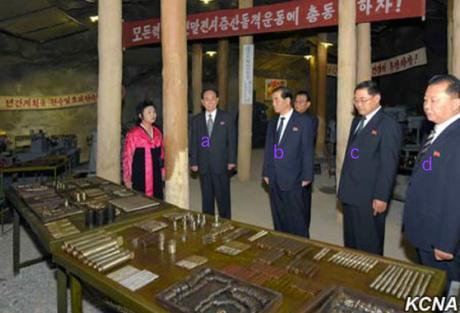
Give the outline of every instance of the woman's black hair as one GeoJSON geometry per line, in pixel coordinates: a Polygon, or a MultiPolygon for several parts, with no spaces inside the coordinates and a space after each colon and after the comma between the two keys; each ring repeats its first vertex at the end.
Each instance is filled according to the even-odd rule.
{"type": "Polygon", "coordinates": [[[141,124],[142,120],[143,119],[139,118],[139,115],[143,115],[143,113],[146,107],[152,106],[155,110],[157,113],[157,109],[153,102],[149,100],[145,100],[137,104],[136,109],[137,124],[141,124]]]}

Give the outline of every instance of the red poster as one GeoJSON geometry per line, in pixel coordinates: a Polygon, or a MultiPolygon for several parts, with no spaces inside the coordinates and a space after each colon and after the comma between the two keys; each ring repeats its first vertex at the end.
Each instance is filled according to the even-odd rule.
{"type": "MultiPolygon", "coordinates": [[[[215,38],[294,30],[338,25],[338,0],[296,0],[270,5],[261,6],[245,9],[222,10],[190,15],[187,18],[187,36],[189,40],[209,38],[215,38]]],[[[357,22],[359,23],[424,16],[425,12],[425,0],[356,0],[357,22]]],[[[160,19],[155,19],[126,22],[123,25],[123,44],[124,48],[160,42],[160,19]]]]}

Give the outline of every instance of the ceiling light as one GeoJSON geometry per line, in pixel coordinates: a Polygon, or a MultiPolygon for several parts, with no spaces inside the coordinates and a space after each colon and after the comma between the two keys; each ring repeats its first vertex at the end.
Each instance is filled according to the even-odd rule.
{"type": "Polygon", "coordinates": [[[211,2],[213,0],[199,0],[205,4],[207,4],[211,2]]]}
{"type": "Polygon", "coordinates": [[[313,58],[313,55],[304,55],[304,58],[307,60],[309,60],[313,58]]]}
{"type": "Polygon", "coordinates": [[[94,23],[98,21],[98,16],[97,15],[95,16],[91,16],[89,17],[92,23],[93,22],[94,23]]]}
{"type": "Polygon", "coordinates": [[[333,46],[333,44],[331,43],[325,42],[321,42],[322,45],[327,48],[331,46],[333,46]]]}
{"type": "Polygon", "coordinates": [[[206,51],[206,55],[209,55],[207,56],[212,57],[218,53],[215,51],[209,50],[211,51],[206,51]]]}

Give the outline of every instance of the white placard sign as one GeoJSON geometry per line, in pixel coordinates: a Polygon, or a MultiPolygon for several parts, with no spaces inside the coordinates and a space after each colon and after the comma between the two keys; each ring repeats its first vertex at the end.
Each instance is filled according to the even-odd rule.
{"type": "Polygon", "coordinates": [[[254,56],[254,44],[248,44],[243,46],[243,53],[242,58],[243,62],[242,71],[241,93],[240,98],[240,103],[244,105],[252,105],[253,99],[253,78],[254,56]]]}

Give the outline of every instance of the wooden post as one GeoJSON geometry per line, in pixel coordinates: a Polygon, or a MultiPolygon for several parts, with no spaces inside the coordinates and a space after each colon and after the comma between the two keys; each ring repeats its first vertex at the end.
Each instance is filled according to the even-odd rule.
{"type": "Polygon", "coordinates": [[[201,101],[202,83],[203,61],[203,57],[202,44],[198,43],[194,43],[196,44],[192,44],[192,88],[193,110],[193,114],[198,114],[201,110],[201,101]]]}
{"type": "Polygon", "coordinates": [[[316,151],[319,156],[323,156],[325,151],[326,129],[326,122],[327,82],[327,50],[328,48],[326,44],[327,40],[327,34],[325,33],[318,34],[317,49],[317,67],[318,71],[317,78],[318,81],[317,86],[317,114],[319,121],[318,130],[316,151]]]}
{"type": "Polygon", "coordinates": [[[98,3],[98,13],[99,17],[98,28],[99,70],[98,88],[97,129],[97,162],[96,171],[97,175],[115,183],[120,183],[120,159],[121,137],[121,107],[122,85],[122,8],[121,1],[101,0],[98,3]]]}
{"type": "MultiPolygon", "coordinates": [[[[239,105],[239,121],[238,156],[238,176],[240,181],[248,181],[250,178],[252,144],[252,110],[253,108],[252,103],[242,103],[241,98],[243,87],[243,57],[242,59],[244,45],[253,44],[253,36],[240,36],[239,39],[240,52],[239,57],[239,92],[240,96],[239,105]]],[[[253,0],[239,0],[239,9],[248,8],[253,6],[253,0]]]]}
{"type": "Polygon", "coordinates": [[[458,1],[453,1],[452,8],[453,6],[452,15],[453,15],[452,20],[452,33],[451,66],[451,74],[452,74],[458,77],[460,76],[460,57],[459,52],[460,54],[460,2],[458,1]]]}
{"type": "Polygon", "coordinates": [[[356,81],[356,63],[357,59],[356,46],[356,2],[347,0],[339,0],[339,4],[338,11],[339,15],[338,38],[338,61],[337,84],[337,141],[336,170],[337,186],[339,185],[340,175],[344,158],[350,127],[353,117],[353,106],[352,101],[354,94],[354,89],[356,81]]]}
{"type": "Polygon", "coordinates": [[[310,81],[310,89],[309,87],[312,108],[317,115],[317,95],[318,77],[317,60],[316,53],[314,54],[310,54],[313,56],[307,61],[307,65],[309,73],[310,81]]]}
{"type": "Polygon", "coordinates": [[[163,101],[164,123],[165,156],[166,170],[166,201],[183,208],[189,208],[189,180],[188,157],[188,140],[187,91],[187,58],[183,57],[187,55],[186,22],[186,2],[182,0],[161,0],[161,36],[163,67],[163,101]]]}
{"type": "Polygon", "coordinates": [[[222,39],[218,41],[217,66],[218,85],[219,99],[219,107],[224,110],[228,110],[228,70],[229,48],[229,43],[228,39],[222,39]]]}
{"type": "Polygon", "coordinates": [[[357,25],[357,60],[360,60],[357,63],[357,83],[368,80],[372,79],[372,74],[371,51],[371,23],[363,23],[357,25]]]}

